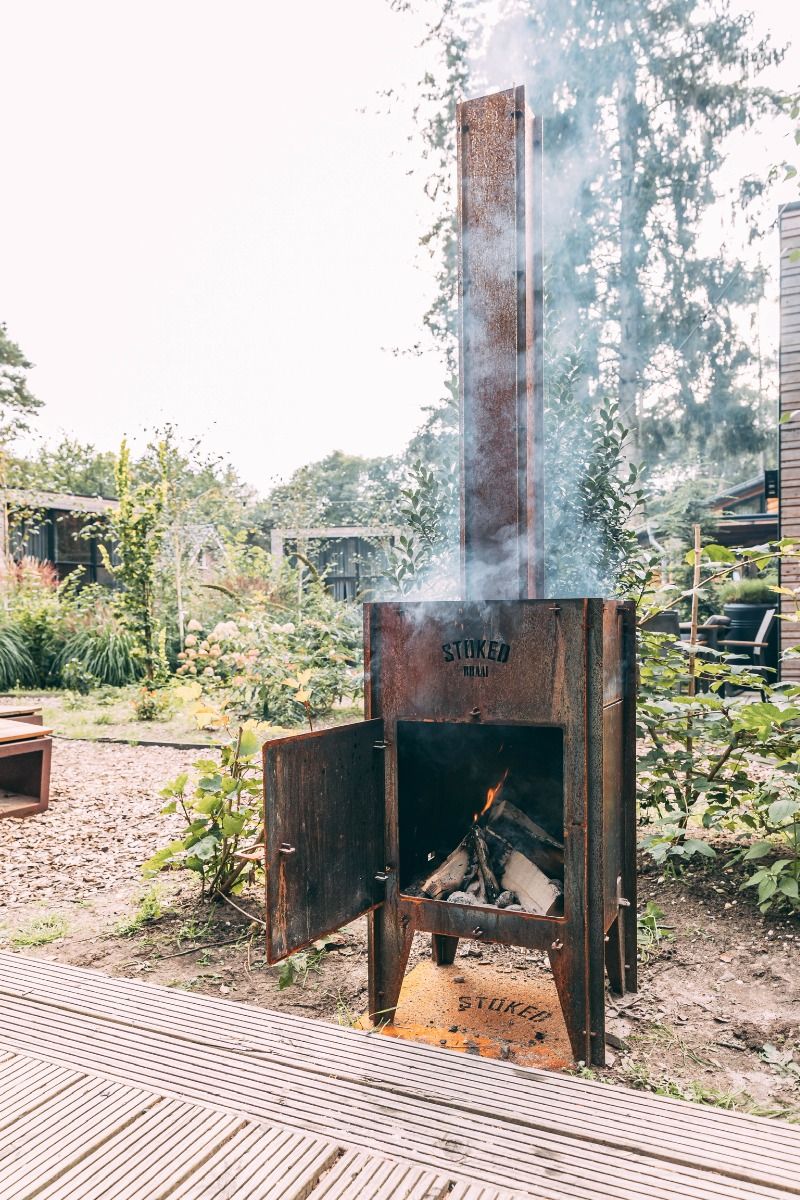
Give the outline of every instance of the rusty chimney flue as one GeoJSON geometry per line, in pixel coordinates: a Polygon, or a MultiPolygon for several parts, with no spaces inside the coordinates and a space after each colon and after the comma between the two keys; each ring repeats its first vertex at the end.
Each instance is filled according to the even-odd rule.
{"type": "Polygon", "coordinates": [[[541,123],[526,106],[523,86],[460,103],[457,113],[461,434],[461,536],[462,594],[466,600],[538,598],[544,595],[542,446],[543,440],[543,301],[541,213],[541,123]]]}

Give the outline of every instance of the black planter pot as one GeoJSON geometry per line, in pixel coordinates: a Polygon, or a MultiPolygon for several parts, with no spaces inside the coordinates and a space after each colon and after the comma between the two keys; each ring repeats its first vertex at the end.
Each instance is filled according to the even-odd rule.
{"type": "MultiPolygon", "coordinates": [[[[757,635],[765,615],[769,610],[777,608],[777,596],[776,602],[759,604],[747,603],[726,603],[723,608],[724,615],[730,618],[730,627],[724,636],[734,641],[754,641],[757,635]]],[[[766,639],[768,643],[761,660],[762,664],[775,670],[778,664],[778,634],[777,621],[773,621],[766,639]]],[[[730,647],[737,652],[749,653],[745,647],[730,647]]],[[[768,677],[773,680],[777,677],[772,674],[768,677]]]]}
{"type": "Polygon", "coordinates": [[[667,633],[673,635],[676,642],[680,636],[680,615],[678,609],[669,609],[654,616],[642,622],[642,628],[652,633],[667,633]]]}

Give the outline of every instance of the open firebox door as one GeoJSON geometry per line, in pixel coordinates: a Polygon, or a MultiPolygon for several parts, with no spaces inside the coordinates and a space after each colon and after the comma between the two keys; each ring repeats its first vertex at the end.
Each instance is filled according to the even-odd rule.
{"type": "Polygon", "coordinates": [[[382,719],[376,719],[272,741],[264,746],[267,957],[274,964],[378,906],[383,901],[385,762],[382,719]]]}

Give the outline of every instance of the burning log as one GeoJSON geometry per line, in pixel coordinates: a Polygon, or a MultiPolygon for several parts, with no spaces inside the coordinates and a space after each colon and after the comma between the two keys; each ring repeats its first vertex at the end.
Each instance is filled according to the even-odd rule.
{"type": "Polygon", "coordinates": [[[558,842],[514,804],[502,800],[488,811],[486,818],[488,830],[495,832],[522,853],[546,875],[551,878],[563,878],[563,843],[558,842]]]}
{"type": "Polygon", "coordinates": [[[474,871],[473,860],[469,850],[472,839],[471,829],[458,845],[444,861],[421,885],[422,894],[434,900],[445,900],[452,892],[465,890],[470,876],[474,871]]]}
{"type": "Polygon", "coordinates": [[[483,879],[486,898],[489,903],[494,903],[497,897],[503,889],[498,885],[498,881],[489,863],[489,855],[484,831],[475,825],[471,831],[476,853],[479,871],[483,879]]]}
{"type": "Polygon", "coordinates": [[[524,910],[535,915],[550,915],[559,905],[561,894],[561,886],[549,878],[532,862],[518,851],[512,849],[505,863],[501,880],[503,889],[515,893],[524,910]]]}
{"type": "Polygon", "coordinates": [[[448,900],[455,903],[496,905],[505,908],[520,909],[538,915],[549,915],[556,909],[561,896],[564,865],[563,843],[553,837],[522,810],[502,795],[508,773],[507,769],[496,786],[489,789],[483,809],[474,815],[472,825],[459,844],[419,887],[421,894],[434,900],[448,900]]]}

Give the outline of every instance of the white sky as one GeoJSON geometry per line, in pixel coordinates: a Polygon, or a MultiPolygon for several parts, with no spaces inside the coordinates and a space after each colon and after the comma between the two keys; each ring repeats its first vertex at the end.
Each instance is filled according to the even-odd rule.
{"type": "MultiPolygon", "coordinates": [[[[308,0],[295,4],[247,0],[69,0],[0,0],[3,183],[0,187],[0,318],[36,365],[30,383],[46,406],[37,428],[50,441],[63,429],[106,450],[127,433],[139,446],[147,430],[168,421],[227,455],[257,489],[336,448],[367,455],[399,451],[421,421],[421,408],[439,396],[440,369],[435,356],[394,356],[390,348],[414,343],[433,289],[429,264],[416,246],[426,218],[420,175],[407,173],[412,161],[408,104],[384,116],[378,94],[384,87],[412,87],[425,65],[416,21],[392,14],[385,0],[308,0]]],[[[755,0],[759,25],[800,46],[800,10],[786,0],[755,0]]],[[[798,55],[791,51],[778,79],[788,89],[800,82],[798,55]]],[[[760,153],[768,163],[789,150],[768,135],[760,153]]],[[[749,170],[750,144],[736,154],[749,170]]]]}
{"type": "Polygon", "coordinates": [[[306,0],[301,4],[191,0],[69,0],[0,0],[3,51],[0,69],[4,178],[0,191],[0,317],[36,367],[30,384],[48,407],[38,426],[47,433],[62,428],[103,448],[115,448],[121,437],[169,421],[224,451],[258,488],[335,448],[371,455],[399,450],[420,422],[421,406],[436,399],[440,372],[434,360],[392,355],[391,347],[414,344],[432,288],[417,268],[421,181],[408,175],[408,112],[381,116],[380,89],[416,80],[423,64],[412,23],[393,14],[384,0],[306,0]]]}

